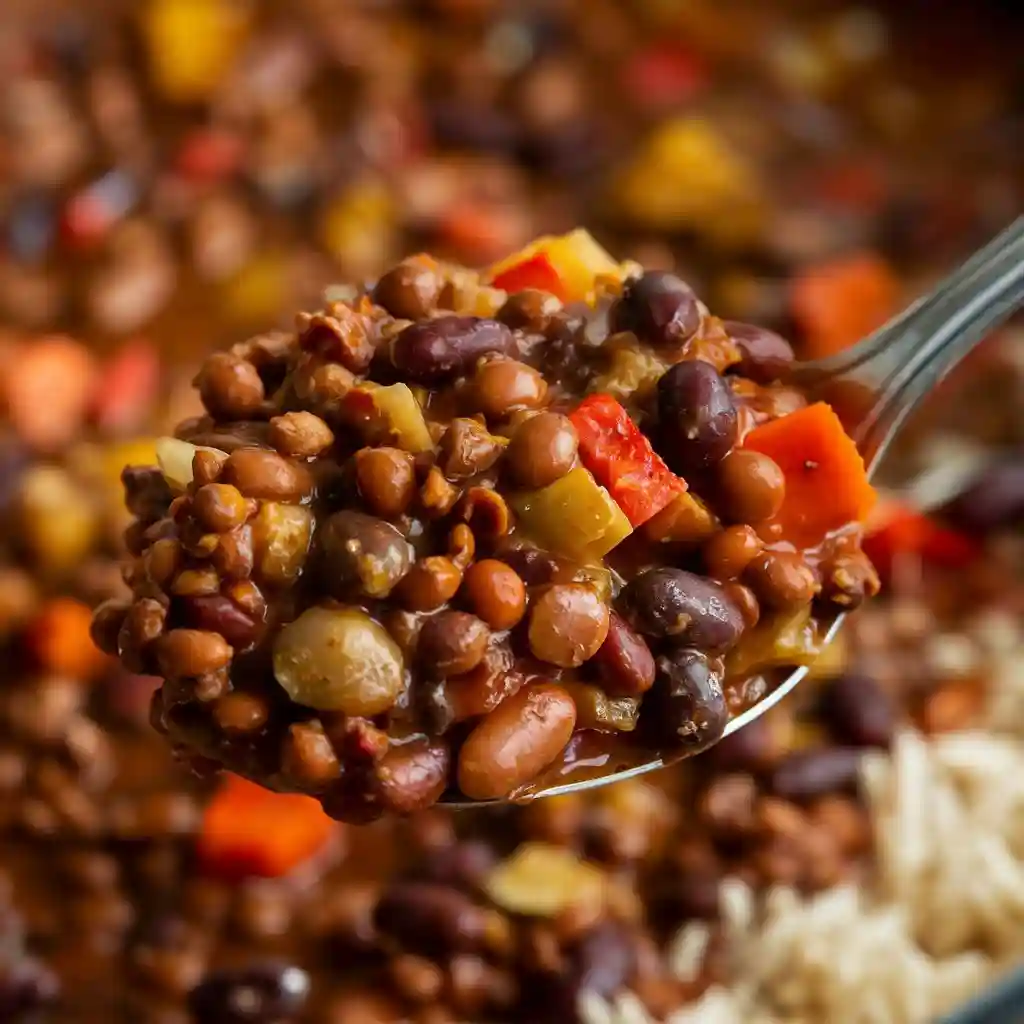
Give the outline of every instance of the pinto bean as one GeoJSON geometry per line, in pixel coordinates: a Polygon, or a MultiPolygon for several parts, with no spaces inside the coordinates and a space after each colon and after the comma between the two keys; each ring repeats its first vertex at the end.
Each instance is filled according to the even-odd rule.
{"type": "Polygon", "coordinates": [[[313,488],[312,476],[306,467],[292,462],[272,451],[251,447],[241,447],[232,452],[224,466],[222,481],[232,484],[246,497],[292,503],[297,503],[311,495],[313,488]]]}
{"type": "Polygon", "coordinates": [[[467,797],[477,800],[500,799],[533,779],[556,759],[571,737],[576,721],[576,708],[571,698],[563,688],[551,683],[538,683],[523,689],[507,699],[473,729],[460,750],[458,762],[458,786],[467,797]]]}

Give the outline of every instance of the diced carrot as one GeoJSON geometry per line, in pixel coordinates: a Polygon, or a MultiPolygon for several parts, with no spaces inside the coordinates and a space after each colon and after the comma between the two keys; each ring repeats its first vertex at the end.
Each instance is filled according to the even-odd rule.
{"type": "Polygon", "coordinates": [[[578,433],[580,459],[599,483],[606,488],[634,527],[641,525],[660,511],[678,494],[687,490],[685,480],[672,473],[654,450],[649,440],[632,421],[623,406],[609,394],[597,394],[586,398],[569,416],[578,433]]]}
{"type": "Polygon", "coordinates": [[[810,546],[819,542],[830,532],[854,522],[864,522],[876,501],[876,492],[869,482],[862,457],[832,407],[819,402],[757,427],[745,436],[744,447],[769,455],[784,472],[786,492],[782,508],[767,528],[776,536],[802,546],[810,546]]]}
{"type": "Polygon", "coordinates": [[[326,815],[318,801],[308,796],[272,792],[238,776],[227,775],[205,809],[197,849],[200,864],[206,872],[230,880],[239,880],[249,877],[283,877],[322,850],[338,830],[338,824],[326,815]]]}
{"type": "Polygon", "coordinates": [[[886,261],[874,253],[863,252],[812,267],[790,283],[790,305],[793,317],[802,331],[805,342],[805,355],[814,358],[825,357],[849,347],[882,325],[898,310],[899,288],[896,277],[886,261]]]}
{"type": "Polygon", "coordinates": [[[550,293],[564,302],[566,298],[565,288],[558,273],[545,253],[539,253],[511,267],[494,277],[491,282],[494,287],[513,293],[529,289],[535,289],[550,293]]]}
{"type": "Polygon", "coordinates": [[[125,433],[139,429],[153,409],[159,389],[161,369],[159,354],[152,344],[144,340],[136,340],[124,345],[101,369],[93,406],[93,417],[97,425],[105,431],[125,433]]]}
{"type": "Polygon", "coordinates": [[[902,555],[915,556],[927,564],[956,568],[965,567],[980,555],[981,546],[975,538],[942,525],[923,513],[890,500],[881,503],[872,515],[863,541],[863,549],[884,579],[890,578],[894,562],[902,555]]]}
{"type": "Polygon", "coordinates": [[[90,633],[92,613],[87,605],[71,598],[56,597],[45,604],[28,627],[27,644],[41,667],[45,670],[69,678],[86,682],[96,678],[110,663],[110,659],[94,645],[90,633]]]}
{"type": "Polygon", "coordinates": [[[69,337],[54,335],[26,342],[8,364],[3,385],[8,418],[19,436],[32,447],[44,450],[55,450],[73,439],[80,430],[93,396],[96,379],[96,365],[93,357],[83,345],[69,337]]]}

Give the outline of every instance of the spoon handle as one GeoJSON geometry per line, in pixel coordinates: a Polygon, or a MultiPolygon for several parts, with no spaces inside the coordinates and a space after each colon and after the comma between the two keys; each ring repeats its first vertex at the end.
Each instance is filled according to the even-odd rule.
{"type": "Polygon", "coordinates": [[[900,425],[924,396],[989,332],[1024,304],[1024,217],[1019,218],[931,291],[853,349],[812,365],[818,379],[845,381],[869,390],[874,400],[856,425],[855,436],[870,469],[878,462],[900,425]]]}

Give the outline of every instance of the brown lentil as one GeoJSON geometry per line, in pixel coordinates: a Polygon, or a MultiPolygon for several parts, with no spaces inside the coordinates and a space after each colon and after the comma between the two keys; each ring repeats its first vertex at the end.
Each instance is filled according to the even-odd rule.
{"type": "Polygon", "coordinates": [[[268,439],[282,456],[297,458],[313,458],[327,450],[334,443],[334,435],[329,426],[318,416],[305,410],[285,414],[271,419],[269,425],[268,439]]]}
{"type": "Polygon", "coordinates": [[[543,412],[522,422],[513,435],[505,457],[510,471],[518,484],[528,488],[541,488],[564,476],[572,467],[576,458],[578,443],[576,431],[567,417],[557,413],[543,412]]]}
{"type": "Polygon", "coordinates": [[[759,452],[742,448],[736,448],[722,460],[717,469],[717,483],[721,498],[722,513],[728,518],[740,523],[755,524],[768,520],[779,511],[785,496],[785,479],[779,466],[769,457],[759,452]]]}
{"type": "Polygon", "coordinates": [[[820,591],[820,584],[814,571],[798,553],[772,549],[755,558],[744,571],[743,580],[754,592],[761,603],[770,607],[784,609],[808,603],[820,591]]]}
{"type": "Polygon", "coordinates": [[[355,456],[356,479],[360,495],[372,512],[389,519],[402,515],[411,505],[416,493],[416,483],[412,455],[396,448],[362,448],[355,456]]]}

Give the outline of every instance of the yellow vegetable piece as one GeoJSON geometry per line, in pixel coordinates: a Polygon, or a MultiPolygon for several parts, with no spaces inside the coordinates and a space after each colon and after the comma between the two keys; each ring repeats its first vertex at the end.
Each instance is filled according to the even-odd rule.
{"type": "Polygon", "coordinates": [[[511,501],[519,517],[519,526],[526,534],[551,551],[587,562],[599,560],[632,532],[631,524],[606,489],[598,484],[588,470],[578,466],[554,483],[542,489],[513,497],[511,501]]]}
{"type": "Polygon", "coordinates": [[[582,227],[562,236],[543,236],[533,241],[523,249],[492,266],[485,279],[490,280],[512,267],[542,253],[546,256],[556,271],[563,285],[567,301],[590,301],[595,289],[595,279],[599,276],[614,276],[620,272],[620,266],[600,244],[582,227]]]}
{"type": "Polygon", "coordinates": [[[609,883],[602,869],[582,860],[571,850],[550,844],[536,842],[521,845],[514,854],[496,867],[485,882],[485,890],[495,904],[513,914],[547,918],[554,917],[564,910],[577,907],[599,907],[606,901],[609,883]]]}
{"type": "Polygon", "coordinates": [[[803,608],[788,616],[770,618],[759,623],[757,627],[743,637],[740,643],[726,658],[726,675],[741,678],[772,668],[811,665],[816,661],[822,649],[809,608],[803,608]]]}
{"type": "Polygon", "coordinates": [[[288,275],[286,261],[279,252],[265,252],[255,256],[225,283],[223,294],[225,310],[234,321],[244,324],[263,325],[275,321],[280,315],[285,306],[288,275]]]}
{"type": "MultiPolygon", "coordinates": [[[[409,386],[401,383],[383,387],[372,386],[371,391],[375,407],[386,418],[393,433],[398,447],[413,454],[433,450],[434,444],[421,407],[409,386]]],[[[361,387],[368,387],[365,383],[361,387]]]]}
{"type": "Polygon", "coordinates": [[[248,8],[237,0],[149,0],[142,15],[142,33],[147,50],[153,84],[162,97],[173,102],[195,102],[209,98],[229,70],[247,31],[249,23],[248,8]]]}
{"type": "Polygon", "coordinates": [[[766,211],[761,184],[753,169],[712,125],[697,116],[670,120],[658,128],[640,147],[615,184],[613,199],[625,221],[648,228],[697,231],[710,241],[726,246],[742,244],[756,238],[764,225],[766,211]]]}
{"type": "Polygon", "coordinates": [[[155,443],[156,461],[168,484],[175,491],[184,492],[193,481],[193,460],[197,451],[202,450],[214,452],[221,455],[226,454],[217,449],[194,445],[188,442],[172,437],[160,437],[155,443]]]}
{"type": "Polygon", "coordinates": [[[343,268],[347,278],[373,277],[383,269],[394,249],[394,231],[397,214],[395,199],[385,182],[374,178],[367,178],[352,185],[330,202],[323,215],[321,233],[324,246],[343,268]]]}

